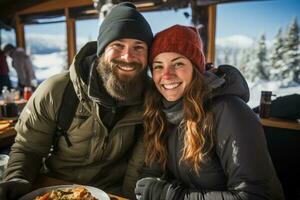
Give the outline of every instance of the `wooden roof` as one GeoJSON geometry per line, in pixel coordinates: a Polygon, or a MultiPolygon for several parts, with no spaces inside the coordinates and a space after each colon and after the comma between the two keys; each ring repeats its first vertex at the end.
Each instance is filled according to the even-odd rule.
{"type": "MultiPolygon", "coordinates": [[[[0,0],[0,21],[4,24],[11,27],[15,27],[16,23],[15,18],[14,18],[16,14],[20,16],[23,23],[28,24],[35,23],[39,23],[37,19],[54,18],[52,17],[62,16],[65,14],[64,9],[69,8],[70,17],[78,19],[79,18],[96,18],[98,14],[93,4],[93,0],[0,0]]],[[[136,4],[140,11],[150,11],[157,10],[174,9],[181,8],[189,6],[191,2],[195,2],[199,6],[204,6],[213,4],[230,2],[239,1],[246,1],[244,0],[110,0],[114,3],[125,1],[130,1],[136,4]]],[[[97,0],[102,3],[105,3],[105,0],[97,0]]],[[[0,27],[4,28],[0,22],[0,27]]]]}
{"type": "MultiPolygon", "coordinates": [[[[76,52],[76,33],[75,22],[77,19],[90,18],[98,18],[98,13],[94,5],[94,0],[0,0],[0,28],[4,28],[13,27],[16,31],[17,46],[25,47],[24,25],[29,24],[47,23],[47,21],[40,22],[39,19],[46,19],[64,16],[67,27],[68,59],[70,64],[76,52]]],[[[250,0],[110,0],[114,3],[117,3],[125,1],[130,1],[134,3],[140,11],[148,11],[172,9],[176,9],[191,6],[192,12],[192,22],[196,25],[200,23],[204,28],[200,33],[205,43],[205,48],[208,60],[210,62],[214,60],[215,19],[215,4],[240,1],[252,1],[250,0]]],[[[102,5],[109,0],[98,0],[102,5]]]]}

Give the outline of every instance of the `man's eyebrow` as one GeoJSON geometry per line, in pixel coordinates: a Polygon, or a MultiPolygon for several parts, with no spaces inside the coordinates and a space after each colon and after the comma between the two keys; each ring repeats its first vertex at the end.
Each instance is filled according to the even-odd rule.
{"type": "Polygon", "coordinates": [[[146,46],[148,45],[144,42],[140,41],[135,41],[134,44],[137,45],[141,45],[146,46]]]}
{"type": "Polygon", "coordinates": [[[113,41],[110,43],[117,42],[123,42],[122,39],[118,39],[113,41]]]}
{"type": "Polygon", "coordinates": [[[145,44],[145,42],[141,41],[135,41],[135,43],[141,44],[145,44]]]}

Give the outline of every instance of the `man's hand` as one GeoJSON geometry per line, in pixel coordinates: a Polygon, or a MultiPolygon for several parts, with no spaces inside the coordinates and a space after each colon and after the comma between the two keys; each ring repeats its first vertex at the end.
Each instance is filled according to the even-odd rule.
{"type": "Polygon", "coordinates": [[[7,181],[0,182],[0,199],[3,200],[14,200],[30,191],[31,185],[27,180],[21,179],[16,179],[18,178],[7,181]]]}

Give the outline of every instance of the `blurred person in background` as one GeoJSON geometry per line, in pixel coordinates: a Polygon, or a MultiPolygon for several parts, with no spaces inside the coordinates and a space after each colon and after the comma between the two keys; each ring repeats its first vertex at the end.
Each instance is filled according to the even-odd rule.
{"type": "Polygon", "coordinates": [[[10,56],[12,59],[12,67],[14,67],[17,73],[18,81],[18,87],[21,91],[22,92],[25,86],[26,87],[32,87],[33,85],[33,81],[36,77],[35,76],[35,72],[30,58],[26,53],[24,49],[19,47],[17,48],[11,44],[8,44],[4,46],[3,51],[4,51],[6,55],[10,56]]]}
{"type": "Polygon", "coordinates": [[[11,87],[11,82],[9,76],[9,70],[8,65],[6,60],[6,56],[4,52],[1,49],[0,52],[0,94],[2,94],[2,90],[3,86],[7,86],[8,89],[12,88],[11,87]]]}

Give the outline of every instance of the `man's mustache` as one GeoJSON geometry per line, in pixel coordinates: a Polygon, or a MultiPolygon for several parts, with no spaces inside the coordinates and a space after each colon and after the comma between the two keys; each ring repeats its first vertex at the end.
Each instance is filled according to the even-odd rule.
{"type": "Polygon", "coordinates": [[[120,60],[114,59],[111,60],[112,66],[113,68],[118,66],[131,67],[135,69],[140,69],[142,68],[142,64],[137,62],[125,62],[120,60]]]}

